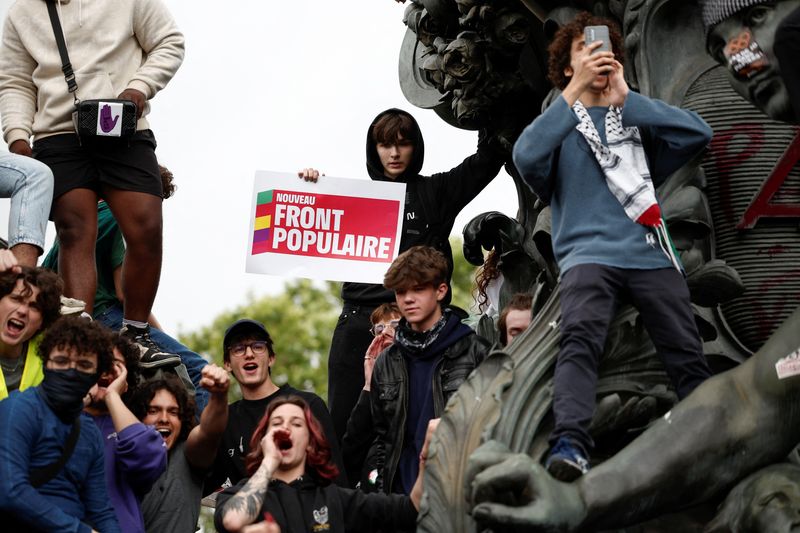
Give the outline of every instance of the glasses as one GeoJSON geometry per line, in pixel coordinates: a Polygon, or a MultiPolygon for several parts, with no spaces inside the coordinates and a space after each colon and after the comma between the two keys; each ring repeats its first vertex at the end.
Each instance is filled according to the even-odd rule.
{"type": "Polygon", "coordinates": [[[371,333],[376,337],[380,335],[388,328],[396,329],[400,322],[399,318],[391,321],[387,323],[378,323],[373,325],[370,329],[371,333]]]}
{"type": "Polygon", "coordinates": [[[268,344],[266,341],[254,341],[249,343],[242,343],[231,345],[229,348],[229,354],[234,357],[239,357],[244,356],[248,347],[249,347],[254,355],[261,355],[267,352],[268,344]]]}
{"type": "Polygon", "coordinates": [[[54,355],[49,358],[49,361],[53,369],[58,370],[66,370],[72,368],[74,368],[81,372],[89,374],[96,372],[97,368],[96,362],[90,359],[80,359],[76,360],[64,355],[54,355]]]}

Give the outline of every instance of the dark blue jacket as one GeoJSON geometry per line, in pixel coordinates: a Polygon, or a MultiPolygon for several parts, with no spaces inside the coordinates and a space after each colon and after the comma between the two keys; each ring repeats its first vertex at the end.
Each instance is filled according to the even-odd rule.
{"type": "Polygon", "coordinates": [[[72,424],[61,421],[47,405],[38,388],[34,387],[12,395],[0,403],[0,523],[4,531],[79,532],[90,532],[92,528],[107,533],[118,533],[120,529],[106,489],[103,443],[98,429],[89,416],[81,415],[80,434],[74,450],[61,472],[37,489],[29,483],[29,473],[32,469],[44,467],[58,461],[72,424]]]}

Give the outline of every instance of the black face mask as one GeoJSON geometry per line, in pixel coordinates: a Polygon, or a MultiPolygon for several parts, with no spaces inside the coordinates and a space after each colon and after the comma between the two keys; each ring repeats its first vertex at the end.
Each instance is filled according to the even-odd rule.
{"type": "Polygon", "coordinates": [[[98,381],[98,373],[87,374],[76,369],[60,370],[53,370],[44,368],[44,378],[39,387],[48,406],[64,421],[70,421],[75,419],[83,409],[83,400],[91,388],[98,381]]]}

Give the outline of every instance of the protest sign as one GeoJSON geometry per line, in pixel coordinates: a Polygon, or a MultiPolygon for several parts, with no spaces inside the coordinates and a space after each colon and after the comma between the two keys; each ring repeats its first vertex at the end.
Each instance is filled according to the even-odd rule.
{"type": "Polygon", "coordinates": [[[405,184],[322,176],[317,183],[305,182],[292,173],[258,171],[255,178],[250,221],[246,272],[339,281],[382,283],[383,276],[398,252],[404,205],[405,184]]]}

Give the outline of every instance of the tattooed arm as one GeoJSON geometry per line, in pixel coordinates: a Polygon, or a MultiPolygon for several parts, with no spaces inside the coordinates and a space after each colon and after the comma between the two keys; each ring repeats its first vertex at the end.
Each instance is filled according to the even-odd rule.
{"type": "Polygon", "coordinates": [[[259,518],[269,482],[280,461],[280,454],[275,445],[273,435],[274,429],[271,429],[261,441],[261,446],[264,456],[260,466],[241,489],[225,503],[222,512],[222,525],[226,531],[237,532],[246,526],[254,522],[259,518]]]}

